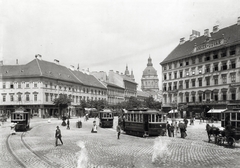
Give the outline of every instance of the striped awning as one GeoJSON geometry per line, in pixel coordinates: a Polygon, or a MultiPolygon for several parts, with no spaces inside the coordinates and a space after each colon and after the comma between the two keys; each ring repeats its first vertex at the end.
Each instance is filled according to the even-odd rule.
{"type": "Polygon", "coordinates": [[[227,110],[228,109],[211,109],[206,113],[221,113],[227,110]]]}

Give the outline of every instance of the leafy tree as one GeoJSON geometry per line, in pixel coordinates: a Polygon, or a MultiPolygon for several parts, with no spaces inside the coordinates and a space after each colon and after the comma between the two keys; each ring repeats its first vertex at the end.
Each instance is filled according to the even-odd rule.
{"type": "Polygon", "coordinates": [[[129,99],[128,103],[127,104],[127,109],[136,108],[141,107],[141,102],[139,100],[138,101],[136,97],[131,96],[129,99]]]}
{"type": "Polygon", "coordinates": [[[54,104],[59,108],[58,112],[59,116],[62,115],[63,115],[62,112],[63,109],[66,109],[71,103],[72,101],[69,97],[68,98],[66,94],[60,94],[59,97],[53,100],[53,104],[54,104]]]}
{"type": "Polygon", "coordinates": [[[152,109],[158,110],[161,109],[161,104],[162,106],[161,102],[155,101],[153,97],[151,95],[149,98],[145,99],[145,101],[144,102],[146,107],[152,109]]]}

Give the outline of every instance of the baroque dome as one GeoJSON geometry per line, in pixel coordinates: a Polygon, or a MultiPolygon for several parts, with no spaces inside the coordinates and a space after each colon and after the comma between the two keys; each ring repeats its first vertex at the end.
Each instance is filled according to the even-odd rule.
{"type": "Polygon", "coordinates": [[[152,62],[152,60],[149,56],[148,61],[148,62],[147,66],[143,72],[143,75],[141,76],[157,76],[157,72],[154,68],[152,62]]]}

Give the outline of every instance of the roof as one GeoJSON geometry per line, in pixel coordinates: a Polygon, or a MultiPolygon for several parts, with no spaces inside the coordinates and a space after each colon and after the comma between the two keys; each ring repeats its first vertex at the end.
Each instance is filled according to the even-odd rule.
{"type": "Polygon", "coordinates": [[[162,112],[153,109],[149,109],[143,108],[141,109],[130,109],[126,112],[129,113],[136,113],[147,114],[151,113],[156,114],[156,113],[160,113],[162,112]]]}
{"type": "Polygon", "coordinates": [[[114,87],[117,88],[124,90],[124,88],[112,83],[107,82],[103,81],[103,83],[104,83],[108,86],[114,87]]]}
{"type": "Polygon", "coordinates": [[[228,109],[211,109],[206,113],[221,113],[227,110],[228,109]]]}
{"type": "Polygon", "coordinates": [[[124,79],[123,80],[133,83],[137,85],[138,84],[134,81],[133,80],[133,79],[127,76],[123,75],[120,76],[124,79]]]}
{"type": "Polygon", "coordinates": [[[137,90],[137,96],[148,97],[151,95],[149,93],[137,90]]]}
{"type": "Polygon", "coordinates": [[[43,60],[37,59],[35,59],[30,62],[24,65],[6,65],[0,66],[0,72],[2,72],[2,77],[4,78],[17,77],[44,77],[71,82],[84,84],[84,85],[101,88],[106,88],[103,84],[96,79],[93,75],[89,75],[79,71],[73,71],[66,67],[61,65],[43,60]]]}
{"type": "Polygon", "coordinates": [[[191,41],[189,40],[183,43],[184,44],[179,44],[160,64],[162,64],[177,60],[194,55],[197,55],[205,52],[210,51],[217,48],[223,48],[227,45],[233,44],[240,41],[240,25],[234,24],[234,25],[220,29],[216,32],[215,33],[211,32],[210,35],[210,40],[209,37],[203,35],[194,39],[191,41]],[[193,52],[195,47],[210,41],[218,40],[219,39],[224,39],[226,43],[221,44],[216,47],[209,48],[204,50],[205,51],[193,52]]]}
{"type": "Polygon", "coordinates": [[[109,109],[104,109],[99,112],[103,113],[111,113],[113,112],[109,109]]]}

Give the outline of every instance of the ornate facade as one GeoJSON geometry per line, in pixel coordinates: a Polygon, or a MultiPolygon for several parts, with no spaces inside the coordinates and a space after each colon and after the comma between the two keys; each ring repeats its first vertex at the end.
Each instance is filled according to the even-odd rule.
{"type": "Polygon", "coordinates": [[[152,62],[152,60],[149,56],[147,66],[143,72],[142,78],[141,81],[141,87],[142,91],[151,91],[158,92],[159,90],[159,81],[158,77],[157,72],[154,68],[152,62]]]}
{"type": "Polygon", "coordinates": [[[190,35],[190,39],[186,42],[184,38],[180,38],[180,44],[160,63],[162,67],[163,97],[163,111],[168,112],[175,104],[180,109],[184,106],[188,116],[195,115],[196,113],[200,113],[206,116],[208,111],[211,109],[239,108],[240,98],[240,16],[237,22],[238,23],[225,28],[219,29],[219,26],[214,26],[211,34],[207,28],[204,33],[201,37],[199,32],[195,31],[190,35]]]}

